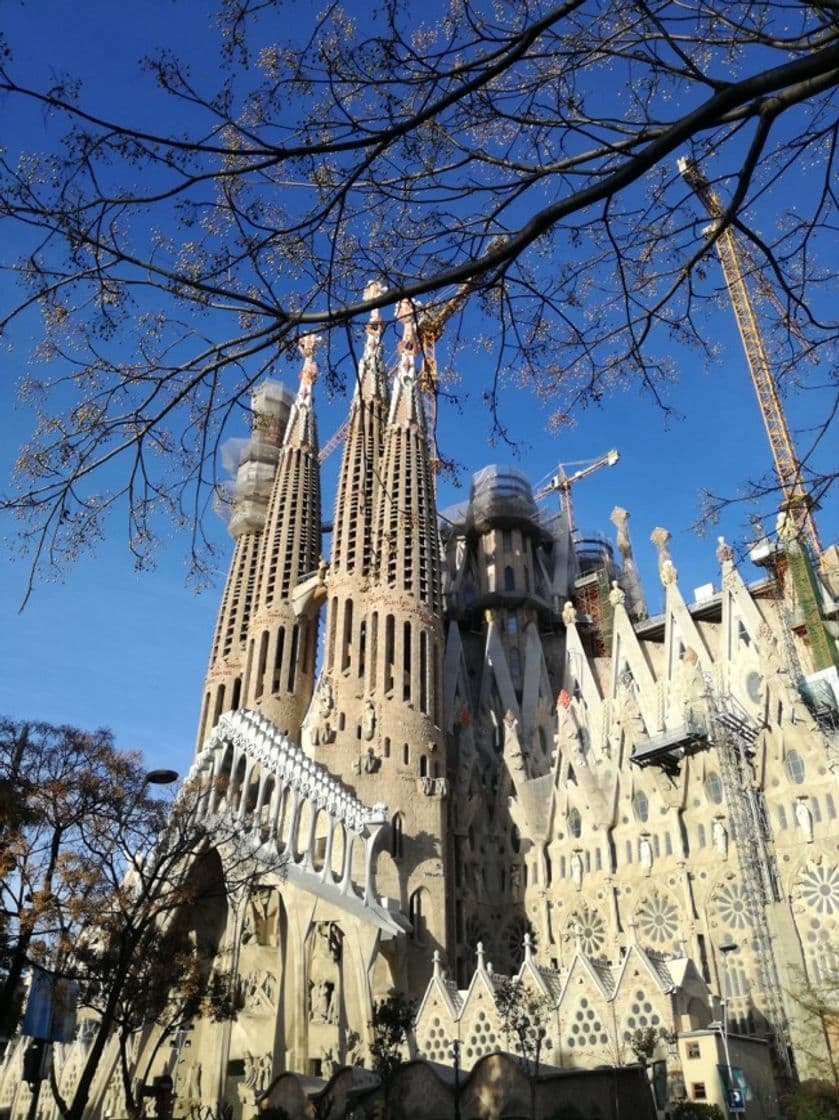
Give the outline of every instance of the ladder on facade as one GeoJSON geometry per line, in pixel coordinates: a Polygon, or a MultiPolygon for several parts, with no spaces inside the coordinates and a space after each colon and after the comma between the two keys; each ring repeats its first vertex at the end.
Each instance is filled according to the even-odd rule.
{"type": "Polygon", "coordinates": [[[775,857],[771,850],[769,826],[762,794],[755,786],[750,755],[760,729],[733,697],[717,695],[710,688],[707,695],[713,743],[716,747],[734,845],[739,860],[743,890],[753,935],[755,952],[766,1017],[772,1032],[775,1051],[784,1071],[791,1074],[791,1064],[788,1046],[788,1022],[781,995],[780,977],[774,952],[768,912],[769,907],[781,898],[780,884],[775,857]]]}

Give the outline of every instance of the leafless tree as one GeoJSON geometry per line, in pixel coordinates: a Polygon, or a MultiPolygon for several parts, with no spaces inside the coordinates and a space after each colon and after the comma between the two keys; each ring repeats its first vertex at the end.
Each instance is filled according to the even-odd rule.
{"type": "MultiPolygon", "coordinates": [[[[821,246],[835,227],[836,84],[839,79],[839,3],[790,0],[565,0],[451,0],[423,19],[413,4],[387,0],[357,19],[332,2],[319,15],[288,21],[276,0],[222,0],[218,21],[224,72],[218,89],[201,88],[191,77],[187,58],[166,52],[145,61],[147,75],[171,96],[171,113],[155,132],[110,119],[106,105],[84,103],[69,80],[44,90],[26,86],[11,57],[0,70],[6,103],[39,102],[64,132],[51,153],[7,153],[0,165],[0,215],[28,245],[13,267],[24,292],[3,317],[4,327],[37,305],[44,325],[37,352],[47,372],[27,379],[23,393],[39,410],[38,430],[18,461],[18,489],[4,504],[19,515],[37,566],[61,565],[102,532],[103,517],[120,501],[131,506],[130,545],[141,565],[149,554],[158,512],[193,526],[193,559],[202,563],[201,517],[214,482],[218,438],[248,389],[304,331],[328,331],[331,377],[342,378],[359,316],[404,296],[438,306],[464,283],[471,288],[469,339],[483,355],[485,400],[502,434],[504,421],[495,408],[501,377],[513,377],[547,400],[556,425],[618,385],[638,384],[655,397],[674,374],[673,346],[688,345],[711,357],[716,347],[702,312],[722,291],[704,213],[675,168],[678,154],[700,162],[723,201],[722,227],[734,226],[746,249],[755,289],[773,289],[781,311],[766,318],[773,361],[782,384],[808,386],[818,379],[813,366],[837,339],[826,295],[835,274],[821,246]],[[383,279],[387,293],[365,301],[360,294],[368,278],[383,279]]],[[[832,410],[809,443],[822,441],[835,416],[832,410]]],[[[831,479],[809,478],[816,491],[831,479]]]]}

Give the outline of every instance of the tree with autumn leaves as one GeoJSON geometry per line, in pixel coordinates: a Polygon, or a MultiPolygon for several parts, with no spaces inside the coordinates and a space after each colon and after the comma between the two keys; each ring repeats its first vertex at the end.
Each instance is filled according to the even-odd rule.
{"type": "Polygon", "coordinates": [[[223,1017],[236,1013],[226,974],[214,968],[230,899],[253,889],[266,871],[283,872],[279,855],[274,868],[256,860],[234,826],[214,817],[212,842],[201,811],[205,789],[187,784],[171,802],[155,796],[140,755],[117,750],[110,732],[2,721],[0,733],[0,892],[4,922],[0,998],[4,1035],[14,1031],[20,1014],[22,988],[33,968],[76,983],[88,1041],[80,1073],[66,1098],[62,1094],[60,1069],[52,1077],[53,1092],[64,1120],[80,1120],[85,1115],[95,1077],[111,1040],[116,1045],[128,1113],[141,1115],[142,1089],[162,1044],[200,1012],[223,1017]],[[143,1042],[144,1068],[133,1068],[132,1042],[143,1042]]]}

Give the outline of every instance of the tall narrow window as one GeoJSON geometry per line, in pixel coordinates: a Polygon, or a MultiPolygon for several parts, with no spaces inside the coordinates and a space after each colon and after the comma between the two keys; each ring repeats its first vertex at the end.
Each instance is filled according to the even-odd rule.
{"type": "Polygon", "coordinates": [[[349,669],[351,661],[351,650],[353,623],[353,600],[347,599],[344,606],[341,659],[341,670],[345,671],[349,669]]]}
{"type": "Polygon", "coordinates": [[[295,688],[298,663],[299,625],[295,624],[293,628],[288,670],[287,687],[289,693],[293,693],[295,688]]]}
{"type": "Polygon", "coordinates": [[[396,814],[393,819],[391,825],[391,854],[395,860],[402,857],[403,853],[403,820],[400,814],[396,814]]]}
{"type": "Polygon", "coordinates": [[[428,636],[426,631],[422,630],[420,633],[420,651],[419,682],[420,694],[419,701],[420,711],[424,714],[428,714],[428,636]]]}
{"type": "Polygon", "coordinates": [[[358,653],[357,666],[357,674],[359,678],[363,678],[366,666],[367,623],[364,619],[360,624],[359,631],[358,653]]]}
{"type": "Polygon", "coordinates": [[[256,682],[255,695],[257,699],[261,698],[263,694],[264,681],[266,666],[269,635],[268,631],[264,630],[260,637],[259,653],[257,663],[257,678],[256,682]]]}
{"type": "Polygon", "coordinates": [[[385,625],[385,650],[384,679],[384,688],[386,693],[391,693],[393,689],[393,680],[395,649],[395,621],[394,616],[390,614],[386,616],[385,625]]]}
{"type": "Polygon", "coordinates": [[[408,703],[411,699],[411,642],[412,638],[411,625],[410,621],[405,621],[403,626],[402,700],[408,703]]]}

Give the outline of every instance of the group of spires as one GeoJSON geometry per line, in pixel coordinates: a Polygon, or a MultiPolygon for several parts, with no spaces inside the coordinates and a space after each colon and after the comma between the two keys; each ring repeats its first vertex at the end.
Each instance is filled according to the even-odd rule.
{"type": "MultiPolygon", "coordinates": [[[[313,693],[318,629],[316,606],[325,596],[318,438],[313,396],[318,370],[315,355],[319,338],[311,333],[299,339],[302,366],[298,391],[293,401],[277,386],[261,386],[253,395],[253,433],[237,472],[237,494],[229,527],[236,543],[216,627],[205,685],[198,740],[200,745],[225,711],[242,707],[260,710],[291,736],[296,738],[313,693]],[[322,590],[319,595],[300,595],[301,585],[314,578],[322,590]]],[[[425,443],[425,421],[415,368],[418,349],[415,306],[403,300],[395,309],[402,330],[397,367],[391,390],[381,348],[385,322],[378,308],[370,313],[349,416],[336,496],[329,579],[340,574],[356,583],[376,579],[392,587],[423,588],[424,595],[439,596],[439,574],[426,529],[435,519],[425,443]],[[387,455],[388,431],[414,431],[408,443],[391,437],[392,451],[387,455]],[[407,563],[402,538],[408,532],[407,563]]],[[[375,299],[385,291],[376,281],[364,290],[365,299],[375,299]]],[[[333,594],[327,613],[343,612],[333,594]]],[[[361,587],[345,587],[344,598],[359,591],[361,587]]],[[[325,669],[336,655],[333,644],[325,669]]],[[[327,618],[327,625],[334,629],[338,620],[327,618]]]]}

